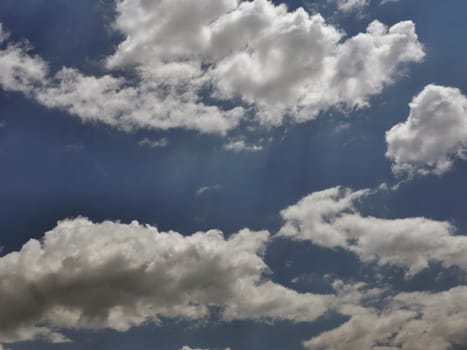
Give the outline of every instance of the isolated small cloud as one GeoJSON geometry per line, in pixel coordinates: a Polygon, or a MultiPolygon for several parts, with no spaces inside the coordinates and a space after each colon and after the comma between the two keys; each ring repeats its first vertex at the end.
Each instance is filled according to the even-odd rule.
{"type": "Polygon", "coordinates": [[[157,139],[153,140],[154,139],[145,138],[138,142],[138,145],[145,147],[154,148],[162,148],[166,147],[169,143],[168,139],[164,137],[164,138],[157,139]]]}
{"type": "Polygon", "coordinates": [[[217,191],[222,189],[222,186],[217,184],[216,185],[206,186],[200,187],[196,192],[196,194],[197,196],[201,196],[207,193],[208,192],[213,191],[217,191]]]}
{"type": "Polygon", "coordinates": [[[464,159],[467,149],[467,98],[459,89],[431,84],[425,87],[419,95],[415,96],[410,105],[410,113],[406,121],[396,125],[386,132],[386,140],[388,147],[386,155],[393,163],[393,171],[397,174],[405,173],[412,174],[435,174],[440,175],[450,170],[457,159],[464,159]]]}
{"type": "Polygon", "coordinates": [[[245,152],[258,152],[262,150],[264,146],[255,144],[249,144],[247,143],[243,140],[232,140],[227,143],[224,146],[225,149],[236,153],[245,152]]]}

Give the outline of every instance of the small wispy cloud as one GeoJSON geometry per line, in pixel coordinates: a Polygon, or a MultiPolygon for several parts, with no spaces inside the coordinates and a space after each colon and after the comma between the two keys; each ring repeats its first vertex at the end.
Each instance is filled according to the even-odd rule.
{"type": "Polygon", "coordinates": [[[262,151],[263,147],[262,145],[252,144],[248,144],[243,140],[232,140],[223,146],[226,150],[238,153],[241,152],[257,152],[262,151]]]}
{"type": "Polygon", "coordinates": [[[154,148],[161,148],[166,147],[169,143],[168,139],[164,137],[164,138],[154,140],[148,139],[150,138],[145,138],[138,142],[138,145],[145,147],[154,148]]]}
{"type": "Polygon", "coordinates": [[[212,191],[216,191],[222,189],[222,186],[218,184],[210,186],[205,186],[201,187],[196,191],[196,195],[199,196],[200,196],[208,192],[212,191]]]}

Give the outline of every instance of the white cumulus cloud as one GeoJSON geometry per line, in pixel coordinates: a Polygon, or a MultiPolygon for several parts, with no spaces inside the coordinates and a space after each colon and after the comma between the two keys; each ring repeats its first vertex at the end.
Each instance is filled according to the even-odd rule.
{"type": "Polygon", "coordinates": [[[459,89],[431,84],[425,87],[421,93],[415,97],[410,104],[410,113],[407,120],[394,126],[386,134],[388,149],[386,155],[393,163],[393,169],[395,173],[424,174],[442,174],[451,169],[456,159],[464,159],[467,148],[467,98],[459,89]]]}
{"type": "Polygon", "coordinates": [[[329,248],[341,248],[353,252],[362,260],[366,262],[376,261],[379,265],[390,265],[402,267],[407,269],[407,277],[411,276],[428,267],[430,262],[440,262],[444,267],[458,266],[467,271],[467,257],[465,253],[467,246],[467,237],[454,235],[456,230],[450,223],[419,217],[395,219],[385,219],[368,216],[364,216],[356,209],[354,204],[365,197],[369,192],[368,190],[356,191],[335,187],[309,195],[280,213],[285,222],[277,235],[297,240],[309,241],[314,244],[329,248]]]}
{"type": "Polygon", "coordinates": [[[20,250],[0,258],[0,342],[4,343],[41,338],[54,342],[65,342],[70,340],[60,334],[60,329],[113,329],[121,331],[149,322],[161,323],[164,318],[202,319],[209,315],[211,306],[221,309],[221,318],[226,321],[243,319],[266,320],[313,321],[327,310],[329,296],[301,294],[270,281],[267,277],[268,269],[261,255],[269,238],[267,231],[253,232],[245,229],[227,239],[218,231],[199,232],[185,237],[175,232],[160,232],[155,228],[134,222],[128,225],[110,221],[94,223],[84,218],[61,221],[54,229],[46,233],[42,240],[30,240],[20,250]]]}
{"type": "Polygon", "coordinates": [[[397,79],[404,64],[421,61],[425,54],[417,36],[414,23],[407,21],[388,27],[377,21],[371,22],[366,32],[348,38],[339,30],[326,22],[319,14],[311,15],[302,8],[290,12],[285,5],[275,5],[269,0],[240,1],[234,0],[165,0],[155,1],[133,0],[116,1],[117,13],[113,27],[125,37],[112,56],[106,58],[107,75],[88,76],[71,67],[66,67],[52,75],[46,75],[47,68],[44,62],[14,44],[0,50],[0,56],[13,55],[13,59],[4,58],[6,68],[1,69],[2,61],[0,57],[0,87],[6,90],[17,90],[27,92],[40,103],[50,108],[59,108],[88,121],[98,121],[126,130],[137,128],[155,128],[160,129],[185,128],[207,133],[224,134],[239,125],[243,118],[252,115],[257,125],[274,126],[281,125],[286,118],[298,123],[311,120],[330,108],[365,108],[371,96],[381,93],[384,87],[397,79]],[[135,71],[131,81],[121,75],[122,69],[135,71]],[[30,82],[37,80],[42,83],[32,89],[30,82]]]}

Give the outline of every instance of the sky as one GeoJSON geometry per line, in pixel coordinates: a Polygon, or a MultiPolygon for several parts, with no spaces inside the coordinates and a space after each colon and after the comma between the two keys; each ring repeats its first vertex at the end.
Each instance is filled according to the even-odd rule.
{"type": "Polygon", "coordinates": [[[466,2],[459,0],[249,0],[1,0],[0,13],[0,350],[150,349],[171,350],[371,350],[455,350],[467,348],[467,123],[466,2]]]}

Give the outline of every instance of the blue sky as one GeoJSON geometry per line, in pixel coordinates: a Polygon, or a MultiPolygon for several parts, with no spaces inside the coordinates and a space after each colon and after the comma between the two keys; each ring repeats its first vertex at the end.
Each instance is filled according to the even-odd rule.
{"type": "Polygon", "coordinates": [[[339,9],[346,1],[250,1],[264,21],[232,28],[227,24],[246,17],[245,2],[203,0],[203,6],[187,0],[149,2],[134,0],[21,0],[2,0],[0,10],[0,240],[0,349],[14,349],[147,349],[180,350],[185,345],[195,349],[451,349],[466,347],[463,301],[467,297],[463,233],[467,232],[466,208],[467,90],[464,1],[349,1],[348,10],[339,9]],[[195,243],[191,234],[213,229],[224,232],[217,240],[202,232],[195,243]],[[291,19],[302,11],[301,23],[297,18],[297,36],[291,36],[291,19]],[[375,19],[388,27],[367,32],[367,28],[375,19]],[[240,245],[232,242],[242,228],[249,228],[240,245]],[[209,310],[186,316],[192,305],[209,310]],[[165,293],[178,295],[179,311],[165,293]],[[154,233],[154,248],[141,238],[154,233]],[[122,281],[106,280],[106,274],[115,273],[122,281]],[[218,275],[206,269],[218,262],[218,275]],[[123,83],[116,88],[105,76],[123,83]],[[139,257],[136,241],[146,250],[139,257]],[[196,251],[195,263],[188,263],[192,251],[196,251]],[[321,31],[307,31],[310,23],[321,31]],[[266,238],[254,231],[268,230],[266,238]],[[112,315],[119,307],[127,313],[112,315]],[[351,46],[361,36],[361,45],[351,46]],[[74,261],[70,271],[65,261],[74,261]],[[94,247],[103,254],[92,255],[94,247]]]}

